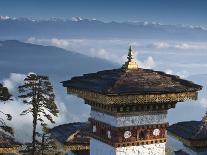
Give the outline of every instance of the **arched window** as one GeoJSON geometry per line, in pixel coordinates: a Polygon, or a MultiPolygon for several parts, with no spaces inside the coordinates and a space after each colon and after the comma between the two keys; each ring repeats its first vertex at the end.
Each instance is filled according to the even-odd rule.
{"type": "Polygon", "coordinates": [[[145,138],[145,133],[142,129],[139,133],[139,140],[144,140],[145,138]]]}

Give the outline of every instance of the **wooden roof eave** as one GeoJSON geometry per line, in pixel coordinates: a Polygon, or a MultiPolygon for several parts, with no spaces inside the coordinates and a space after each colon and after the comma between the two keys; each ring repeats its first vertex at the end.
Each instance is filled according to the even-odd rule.
{"type": "Polygon", "coordinates": [[[76,88],[68,87],[67,90],[68,93],[73,94],[79,97],[87,100],[96,102],[100,103],[111,104],[117,104],[136,103],[155,103],[174,102],[179,102],[189,100],[196,100],[198,92],[197,91],[193,91],[177,93],[156,94],[120,94],[103,94],[96,92],[91,91],[84,89],[78,89],[76,88]]]}

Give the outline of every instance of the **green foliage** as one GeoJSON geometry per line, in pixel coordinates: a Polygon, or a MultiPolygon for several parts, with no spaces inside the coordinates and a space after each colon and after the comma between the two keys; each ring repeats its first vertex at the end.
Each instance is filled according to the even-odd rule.
{"type": "Polygon", "coordinates": [[[36,127],[38,122],[40,123],[42,127],[45,127],[46,125],[44,121],[44,118],[48,120],[52,123],[55,123],[53,119],[53,116],[57,116],[59,112],[57,106],[55,102],[55,96],[53,90],[52,84],[50,82],[48,77],[46,76],[42,76],[34,74],[30,74],[24,79],[24,83],[23,85],[18,87],[19,93],[20,93],[19,98],[21,98],[22,99],[24,104],[28,105],[28,109],[21,111],[23,112],[19,115],[23,115],[32,114],[33,118],[33,137],[32,135],[33,143],[33,150],[32,154],[34,154],[35,149],[37,132],[36,131],[36,127]]]}

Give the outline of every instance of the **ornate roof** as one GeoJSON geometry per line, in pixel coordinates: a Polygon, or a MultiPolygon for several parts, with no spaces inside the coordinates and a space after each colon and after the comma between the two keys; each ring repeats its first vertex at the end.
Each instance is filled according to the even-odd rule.
{"type": "Polygon", "coordinates": [[[163,72],[146,69],[138,68],[138,67],[132,53],[131,46],[128,55],[128,61],[124,64],[122,68],[109,70],[100,71],[96,73],[85,74],[82,76],[74,77],[70,80],[62,82],[64,87],[71,88],[93,92],[105,95],[120,95],[139,94],[141,95],[154,94],[181,93],[186,92],[195,92],[202,89],[202,86],[195,84],[190,81],[182,79],[179,77],[174,75],[170,75],[163,72]]]}
{"type": "Polygon", "coordinates": [[[53,138],[59,141],[60,143],[65,144],[89,144],[89,139],[88,135],[89,129],[89,123],[81,122],[74,122],[76,123],[71,123],[60,125],[55,127],[51,130],[51,134],[52,138],[53,138]]]}
{"type": "Polygon", "coordinates": [[[179,151],[175,151],[174,154],[177,155],[190,155],[182,150],[177,150],[179,151]]]}
{"type": "Polygon", "coordinates": [[[170,126],[169,125],[168,131],[173,134],[184,139],[193,140],[198,140],[207,139],[207,128],[206,128],[207,126],[201,121],[188,121],[184,122],[179,122],[170,126]]]}
{"type": "Polygon", "coordinates": [[[201,121],[193,121],[179,122],[168,127],[168,129],[169,133],[175,137],[186,145],[190,147],[197,148],[206,148],[207,146],[207,112],[204,117],[203,117],[201,121]]]}
{"type": "Polygon", "coordinates": [[[207,140],[207,111],[204,117],[203,117],[201,121],[194,121],[180,122],[172,125],[168,128],[168,132],[169,131],[179,137],[184,138],[182,139],[195,140],[207,140]]]}

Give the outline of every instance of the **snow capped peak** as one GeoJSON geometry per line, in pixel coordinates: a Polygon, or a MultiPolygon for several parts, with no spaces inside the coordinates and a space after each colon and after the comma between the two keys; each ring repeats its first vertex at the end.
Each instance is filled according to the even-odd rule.
{"type": "Polygon", "coordinates": [[[72,17],[71,20],[76,22],[81,21],[97,21],[97,19],[95,18],[90,19],[86,18],[78,17],[72,17]]]}
{"type": "Polygon", "coordinates": [[[0,16],[0,20],[7,20],[12,18],[8,16],[0,16]]]}
{"type": "Polygon", "coordinates": [[[148,25],[150,23],[148,21],[144,21],[143,24],[144,25],[148,25]]]}
{"type": "Polygon", "coordinates": [[[71,20],[74,21],[79,21],[83,20],[83,18],[79,17],[72,17],[71,20]]]}

